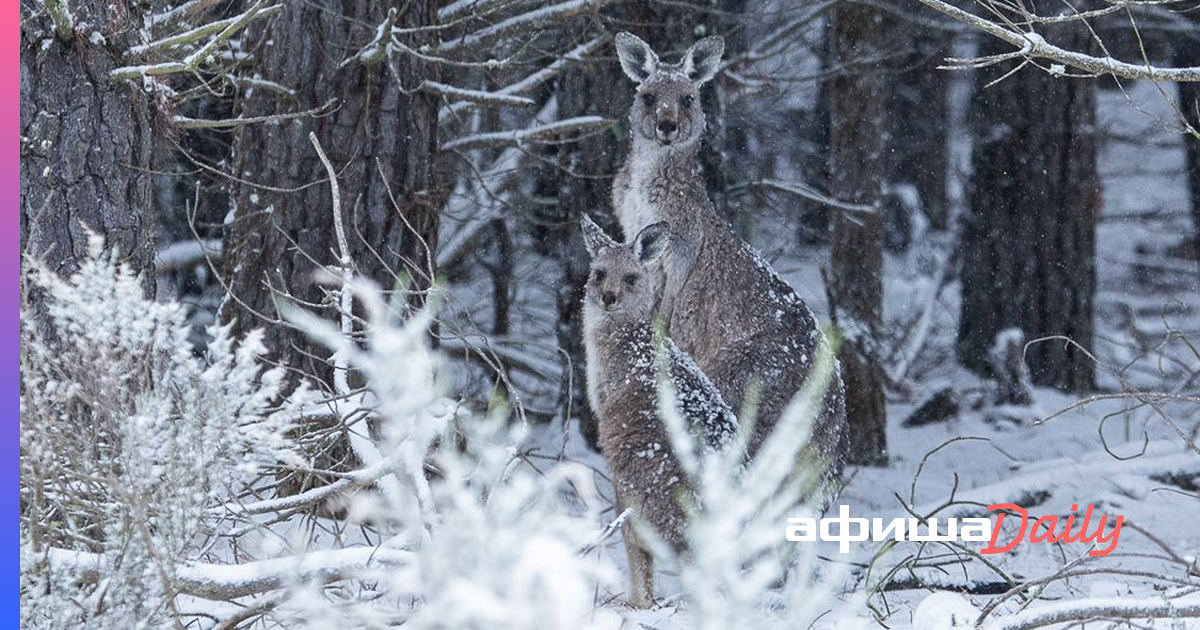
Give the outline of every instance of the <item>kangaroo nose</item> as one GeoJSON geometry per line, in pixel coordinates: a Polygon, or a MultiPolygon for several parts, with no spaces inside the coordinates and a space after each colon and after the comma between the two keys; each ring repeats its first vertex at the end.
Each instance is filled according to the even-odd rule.
{"type": "Polygon", "coordinates": [[[609,306],[613,305],[616,301],[617,297],[615,293],[608,291],[606,291],[601,294],[601,301],[605,306],[609,306]]]}
{"type": "Polygon", "coordinates": [[[665,134],[669,134],[674,133],[677,129],[677,125],[674,120],[665,119],[659,121],[658,126],[659,131],[665,134]]]}

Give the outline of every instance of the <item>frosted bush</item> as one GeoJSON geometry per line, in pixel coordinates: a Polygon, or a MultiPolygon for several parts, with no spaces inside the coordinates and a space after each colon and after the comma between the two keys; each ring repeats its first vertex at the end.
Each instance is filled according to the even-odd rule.
{"type": "MultiPolygon", "coordinates": [[[[622,581],[602,543],[607,529],[591,469],[565,460],[529,459],[522,451],[528,427],[510,421],[502,403],[475,414],[447,396],[447,367],[429,342],[432,307],[401,317],[376,288],[355,282],[350,287],[365,316],[352,340],[343,327],[296,309],[288,314],[298,326],[333,349],[335,366],[359,374],[366,386],[352,392],[340,376],[338,396],[317,402],[302,388],[282,403],[282,369],[261,366],[262,343],[256,332],[237,342],[226,327],[214,326],[202,357],[189,343],[187,315],[179,305],[144,299],[139,280],[92,240],[92,255],[69,281],[33,266],[26,278],[45,304],[36,320],[22,312],[22,627],[42,629],[194,627],[576,629],[620,627],[622,619],[611,601],[622,581]],[[271,496],[271,475],[304,465],[291,454],[287,432],[316,418],[335,419],[364,467],[332,474],[333,481],[293,496],[271,496]]],[[[668,425],[698,493],[687,535],[693,552],[679,563],[685,613],[672,622],[701,628],[804,627],[822,611],[836,579],[818,573],[811,548],[783,542],[785,517],[804,514],[804,485],[794,467],[833,360],[824,356],[814,382],[797,400],[758,459],[747,465],[737,455],[748,435],[729,451],[697,452],[679,414],[667,407],[668,425]]]]}
{"type": "Polygon", "coordinates": [[[564,461],[537,469],[517,452],[527,433],[522,425],[510,426],[502,407],[486,417],[473,416],[444,398],[444,363],[427,345],[430,308],[399,323],[376,289],[361,284],[354,290],[370,316],[363,346],[347,342],[336,327],[304,313],[292,313],[293,320],[332,348],[366,379],[371,397],[371,433],[379,435],[378,451],[394,472],[375,499],[361,502],[352,512],[360,519],[379,524],[386,546],[412,551],[412,564],[383,575],[365,575],[388,587],[385,598],[374,592],[369,600],[328,593],[320,606],[307,597],[298,597],[289,605],[292,618],[314,629],[334,620],[357,627],[470,628],[576,629],[590,627],[596,618],[594,598],[599,590],[615,581],[615,571],[607,561],[584,557],[581,551],[598,540],[600,502],[587,469],[564,461]]]}
{"type": "Polygon", "coordinates": [[[23,522],[22,611],[29,628],[76,627],[81,620],[91,627],[156,627],[170,614],[175,568],[198,555],[211,532],[204,514],[253,482],[262,466],[290,457],[284,436],[290,415],[276,407],[284,370],[265,370],[257,358],[265,351],[258,332],[235,344],[227,327],[210,327],[208,349],[199,357],[188,340],[189,327],[183,307],[145,299],[140,281],[93,237],[89,240],[90,255],[67,281],[31,262],[26,279],[32,290],[41,292],[45,311],[36,315],[22,309],[21,424],[23,522]],[[87,553],[95,566],[81,574],[78,567],[53,567],[45,552],[49,548],[87,553]]]}

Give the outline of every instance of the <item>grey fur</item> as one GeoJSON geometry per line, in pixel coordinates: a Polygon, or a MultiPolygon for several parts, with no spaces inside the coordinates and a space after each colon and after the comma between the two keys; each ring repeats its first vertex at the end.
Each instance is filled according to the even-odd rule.
{"type": "MultiPolygon", "coordinates": [[[[679,464],[670,447],[670,439],[658,413],[657,386],[657,359],[652,323],[664,279],[651,253],[643,263],[634,247],[613,245],[595,250],[583,306],[584,337],[587,360],[589,402],[598,419],[599,444],[612,472],[618,512],[627,507],[679,553],[685,552],[686,503],[694,500],[679,464]]],[[[676,391],[679,410],[705,448],[721,448],[733,439],[737,421],[715,386],[673,342],[666,340],[666,360],[676,391]]],[[[652,558],[634,528],[628,521],[623,527],[631,574],[631,605],[644,608],[653,602],[652,558]]],[[[636,242],[663,238],[643,230],[636,242]]],[[[651,243],[644,243],[635,248],[645,254],[651,243]]],[[[660,231],[666,226],[651,226],[646,229],[660,231]]]]}
{"type": "MultiPolygon", "coordinates": [[[[697,100],[699,85],[677,68],[660,64],[638,86],[630,116],[631,149],[628,159],[614,180],[613,205],[626,235],[638,233],[644,226],[665,220],[672,226],[669,247],[661,262],[665,283],[660,309],[673,339],[693,357],[731,405],[742,405],[752,381],[762,386],[756,425],[748,450],[753,456],[774,427],[783,410],[811,372],[819,350],[828,344],[812,313],[786,282],[728,227],[716,212],[697,173],[694,159],[706,124],[697,100]],[[679,116],[679,132],[672,139],[646,131],[656,129],[662,117],[679,116]],[[670,109],[663,101],[678,101],[685,95],[692,95],[693,107],[670,109]]],[[[805,454],[824,468],[818,492],[825,502],[832,500],[840,482],[847,442],[843,383],[836,367],[805,454]]]]}

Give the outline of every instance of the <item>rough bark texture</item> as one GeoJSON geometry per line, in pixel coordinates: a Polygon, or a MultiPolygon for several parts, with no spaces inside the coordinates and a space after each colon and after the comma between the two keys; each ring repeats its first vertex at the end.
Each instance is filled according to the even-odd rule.
{"type": "MultiPolygon", "coordinates": [[[[563,147],[558,157],[559,169],[547,176],[558,179],[553,224],[557,227],[551,232],[552,254],[560,263],[560,276],[557,281],[556,304],[558,319],[556,331],[558,344],[571,358],[565,367],[560,388],[559,407],[563,417],[578,418],[582,434],[594,448],[597,444],[597,424],[586,397],[585,356],[582,341],[582,303],[584,286],[589,273],[589,260],[582,241],[579,225],[582,214],[588,213],[614,236],[620,234],[610,208],[612,175],[619,169],[622,140],[615,133],[591,134],[578,142],[563,147]],[[586,177],[571,177],[562,169],[566,169],[586,177]]],[[[589,64],[564,74],[557,86],[560,117],[596,115],[622,120],[632,97],[624,87],[622,75],[616,63],[608,64],[589,64]]]]}
{"type": "MultiPolygon", "coordinates": [[[[241,95],[240,115],[253,116],[314,108],[336,98],[334,109],[328,115],[275,124],[245,126],[238,131],[234,146],[234,173],[241,181],[234,192],[235,217],[228,227],[223,269],[233,295],[222,307],[221,318],[245,329],[278,317],[277,301],[321,302],[323,294],[313,275],[322,266],[333,266],[337,259],[329,184],[307,135],[314,130],[339,175],[346,232],[357,273],[390,288],[410,276],[409,290],[423,291],[429,287],[439,212],[445,197],[436,184],[433,163],[436,140],[438,100],[428,94],[411,92],[423,78],[436,79],[436,69],[407,55],[396,55],[392,74],[385,59],[372,64],[345,61],[370,42],[392,6],[399,10],[398,27],[418,27],[434,23],[434,1],[392,2],[326,0],[291,4],[259,34],[256,71],[262,78],[296,89],[295,99],[262,89],[241,95]]],[[[268,347],[293,368],[329,381],[328,351],[282,325],[267,327],[268,347]]],[[[335,318],[337,309],[329,308],[324,315],[335,318]]]]}
{"type": "Polygon", "coordinates": [[[23,4],[20,66],[21,116],[20,234],[22,255],[32,255],[63,276],[73,273],[88,249],[85,227],[101,235],[133,269],[144,273],[147,295],[153,294],[154,212],[151,206],[152,104],[149,97],[128,83],[109,81],[107,72],[121,64],[112,51],[122,49],[130,33],[120,30],[123,23],[139,23],[141,18],[103,2],[71,2],[76,22],[86,22],[105,35],[105,43],[96,44],[77,32],[68,40],[57,39],[47,16],[31,17],[23,4]]]}
{"type": "MultiPolygon", "coordinates": [[[[981,87],[1012,68],[1004,67],[979,72],[980,87],[974,105],[974,177],[969,195],[970,211],[964,219],[961,317],[956,346],[961,363],[976,371],[989,374],[988,353],[998,332],[1011,327],[1019,328],[1029,340],[1051,335],[1067,336],[1085,348],[1092,346],[1095,279],[1095,228],[1100,202],[1093,133],[1095,113],[1094,81],[1054,77],[1035,67],[1027,67],[990,88],[981,87]]],[[[1076,392],[1092,388],[1095,367],[1082,353],[1058,340],[1031,345],[1026,356],[1033,383],[1076,392]]],[[[1055,43],[1071,50],[1086,50],[1090,44],[1086,30],[1074,26],[1057,29],[1055,43]]],[[[1003,53],[1004,45],[985,38],[979,54],[1003,53]]]]}
{"type": "MultiPolygon", "coordinates": [[[[1193,223],[1193,254],[1200,265],[1200,138],[1191,133],[1184,133],[1184,142],[1186,151],[1185,166],[1187,171],[1190,190],[1190,200],[1193,223]]],[[[1180,108],[1187,120],[1196,132],[1200,134],[1200,82],[1178,83],[1180,108]]],[[[1195,36],[1180,36],[1175,45],[1175,64],[1179,67],[1187,67],[1200,66],[1200,39],[1195,36]]],[[[1200,20],[1196,20],[1199,29],[1200,20]]]]}
{"type": "MultiPolygon", "coordinates": [[[[882,218],[880,213],[848,215],[834,212],[831,261],[827,282],[832,318],[843,338],[839,354],[846,394],[846,412],[851,438],[850,462],[882,465],[886,460],[886,422],[882,367],[877,353],[882,319],[882,218]]],[[[841,69],[832,79],[830,95],[830,191],[835,198],[862,204],[874,204],[879,200],[883,170],[884,102],[885,77],[874,63],[888,32],[883,13],[865,5],[842,3],[834,7],[829,24],[832,67],[841,69]]]]}

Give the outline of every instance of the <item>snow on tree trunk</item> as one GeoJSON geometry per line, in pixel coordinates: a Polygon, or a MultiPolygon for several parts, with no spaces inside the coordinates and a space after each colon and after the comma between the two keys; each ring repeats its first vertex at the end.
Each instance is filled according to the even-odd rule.
{"type": "MultiPolygon", "coordinates": [[[[961,317],[956,346],[961,363],[974,370],[989,374],[988,352],[998,331],[1012,327],[1021,329],[1028,340],[1056,334],[1068,337],[1090,349],[1093,337],[1093,298],[1095,290],[1095,228],[1101,200],[1096,167],[1094,132],[1095,100],[1093,80],[1060,78],[1030,66],[988,88],[982,87],[1012,69],[1006,66],[981,70],[974,111],[973,185],[969,197],[970,210],[964,220],[961,317]]],[[[1026,353],[1033,383],[1071,391],[1086,391],[1094,385],[1094,366],[1083,353],[1059,341],[1033,344],[1026,353]]],[[[1089,45],[1088,33],[1077,24],[1056,28],[1059,44],[1082,50],[1089,45]]],[[[979,55],[1007,52],[1012,46],[994,39],[983,40],[979,55]]]]}
{"type": "MultiPolygon", "coordinates": [[[[370,278],[389,289],[408,277],[408,289],[420,292],[430,287],[440,207],[445,199],[434,176],[438,96],[412,90],[424,79],[437,80],[436,67],[397,51],[392,60],[359,53],[375,39],[378,27],[389,19],[387,4],[361,0],[346,3],[318,2],[289,4],[246,48],[257,48],[255,76],[295,90],[295,98],[261,88],[240,94],[239,115],[247,117],[316,108],[336,98],[329,114],[273,124],[241,126],[234,138],[234,173],[243,182],[234,188],[234,208],[228,223],[223,265],[233,297],[222,305],[221,318],[244,328],[263,325],[257,313],[269,318],[278,318],[277,301],[287,301],[281,291],[303,301],[320,302],[323,294],[313,275],[321,266],[335,266],[334,231],[328,184],[314,185],[327,177],[306,135],[314,130],[339,174],[348,243],[358,276],[370,278]]],[[[285,326],[269,326],[267,346],[292,367],[330,381],[329,352],[285,326]]],[[[435,2],[419,1],[407,4],[396,21],[396,27],[423,27],[434,21],[435,2]]]]}
{"type": "Polygon", "coordinates": [[[76,24],[90,24],[95,31],[70,30],[65,40],[56,36],[55,26],[40,4],[22,5],[20,72],[21,78],[20,233],[22,254],[33,255],[64,278],[76,272],[89,250],[84,226],[102,236],[141,277],[148,297],[153,295],[154,225],[150,174],[154,134],[152,97],[127,83],[110,81],[108,72],[121,64],[114,52],[132,43],[133,30],[108,28],[115,18],[131,24],[141,23],[136,8],[123,6],[119,17],[106,1],[72,1],[70,10],[76,24]]]}
{"type": "MultiPolygon", "coordinates": [[[[885,402],[883,388],[883,371],[877,349],[882,321],[882,217],[880,212],[848,214],[840,211],[834,214],[831,261],[827,282],[833,320],[843,338],[839,354],[846,395],[846,410],[850,428],[850,460],[859,463],[881,464],[886,462],[885,402]]],[[[864,5],[841,3],[834,8],[829,24],[831,66],[840,70],[833,76],[830,94],[830,192],[834,198],[858,204],[874,205],[879,201],[883,168],[884,102],[885,77],[876,66],[889,30],[882,12],[864,5]]]]}

